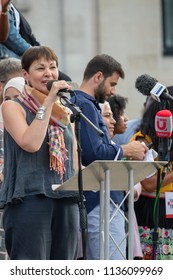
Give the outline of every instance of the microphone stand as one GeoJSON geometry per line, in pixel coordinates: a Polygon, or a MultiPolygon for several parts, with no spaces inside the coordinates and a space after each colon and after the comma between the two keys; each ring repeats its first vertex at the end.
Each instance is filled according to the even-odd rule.
{"type": "Polygon", "coordinates": [[[82,242],[83,258],[79,258],[85,260],[86,258],[86,245],[87,225],[87,215],[85,205],[84,203],[83,188],[82,165],[81,154],[82,152],[80,140],[80,122],[81,118],[91,126],[100,137],[103,137],[104,135],[103,131],[99,129],[84,115],[80,109],[65,96],[62,95],[61,97],[65,103],[63,102],[62,104],[72,108],[73,113],[71,116],[71,122],[75,122],[75,131],[77,143],[78,161],[78,179],[79,201],[80,224],[81,233],[82,237],[82,242]]]}
{"type": "MultiPolygon", "coordinates": [[[[170,157],[170,146],[169,144],[167,145],[169,148],[166,154],[164,153],[163,148],[164,144],[170,143],[169,142],[170,139],[164,138],[162,138],[162,144],[162,148],[158,147],[159,153],[159,161],[168,161],[168,162],[164,168],[164,172],[163,170],[161,175],[161,169],[158,169],[157,178],[156,198],[155,201],[155,210],[153,214],[154,225],[154,229],[152,239],[152,260],[156,260],[157,258],[157,254],[158,236],[158,230],[159,206],[159,202],[160,188],[166,174],[166,171],[169,163],[170,157]],[[161,177],[162,174],[162,179],[161,177]]],[[[161,100],[162,109],[167,109],[167,105],[169,108],[169,104],[167,100],[161,100]]],[[[161,140],[161,139],[159,139],[159,143],[161,140]]]]}
{"type": "Polygon", "coordinates": [[[155,209],[155,213],[153,213],[154,227],[154,229],[152,239],[152,260],[156,260],[157,254],[158,235],[158,221],[159,205],[159,201],[160,185],[160,179],[161,169],[158,169],[157,180],[156,198],[155,201],[156,205],[155,209]]]}

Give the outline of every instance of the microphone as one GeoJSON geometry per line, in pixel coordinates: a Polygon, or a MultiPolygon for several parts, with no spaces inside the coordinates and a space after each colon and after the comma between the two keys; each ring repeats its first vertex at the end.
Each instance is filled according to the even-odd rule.
{"type": "MultiPolygon", "coordinates": [[[[75,95],[74,91],[70,89],[66,88],[62,89],[61,89],[57,92],[57,96],[67,98],[69,99],[75,95]]],[[[50,92],[53,83],[59,81],[57,80],[49,80],[46,85],[47,88],[50,92]]]]}
{"type": "Polygon", "coordinates": [[[156,134],[158,137],[165,138],[170,138],[172,133],[172,115],[171,111],[167,110],[161,110],[157,112],[155,119],[155,126],[156,134]]]}
{"type": "Polygon", "coordinates": [[[165,86],[158,82],[158,80],[154,78],[147,74],[143,74],[136,79],[135,85],[136,89],[144,95],[146,96],[150,96],[150,94],[152,98],[159,102],[162,100],[160,99],[168,99],[172,101],[173,101],[173,97],[169,94],[167,89],[166,86],[165,86]]]}
{"type": "Polygon", "coordinates": [[[161,110],[157,112],[155,119],[155,128],[156,134],[159,138],[158,156],[160,161],[169,161],[170,159],[170,150],[172,141],[170,138],[172,134],[173,124],[172,119],[172,115],[171,111],[167,110],[161,110]]]}

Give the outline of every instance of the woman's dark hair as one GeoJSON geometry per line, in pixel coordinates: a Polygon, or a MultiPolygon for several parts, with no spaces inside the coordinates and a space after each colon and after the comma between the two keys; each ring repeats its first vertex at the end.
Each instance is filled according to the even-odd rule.
{"type": "Polygon", "coordinates": [[[22,57],[21,61],[22,65],[22,69],[26,70],[28,72],[31,65],[35,60],[38,60],[44,57],[45,59],[49,60],[56,61],[57,68],[58,66],[58,59],[56,55],[53,51],[53,50],[48,47],[44,46],[33,46],[35,47],[31,47],[25,51],[22,57]]]}
{"type": "MultiPolygon", "coordinates": [[[[155,118],[158,111],[165,109],[167,109],[171,111],[172,114],[173,112],[173,101],[165,101],[161,100],[161,102],[159,102],[153,99],[153,100],[149,106],[148,106],[143,115],[140,125],[137,129],[136,131],[140,131],[139,130],[143,133],[142,134],[150,136],[151,140],[152,138],[153,148],[158,152],[159,143],[159,139],[157,135],[156,136],[155,125],[155,118]]],[[[170,95],[173,96],[173,86],[169,87],[167,87],[168,90],[170,95]]],[[[172,138],[173,140],[173,135],[172,138]]]]}
{"type": "Polygon", "coordinates": [[[128,99],[129,98],[118,95],[113,95],[115,96],[111,96],[108,100],[109,104],[110,104],[111,110],[113,114],[113,117],[117,123],[120,117],[124,112],[125,108],[126,110],[126,105],[128,101],[128,99]]]}

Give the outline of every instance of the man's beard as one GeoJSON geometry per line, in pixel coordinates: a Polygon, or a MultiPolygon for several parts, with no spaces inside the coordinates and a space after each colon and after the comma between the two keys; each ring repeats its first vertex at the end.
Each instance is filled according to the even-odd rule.
{"type": "Polygon", "coordinates": [[[104,80],[97,88],[96,90],[95,88],[95,97],[99,103],[104,103],[106,100],[106,96],[105,98],[106,94],[106,93],[104,85],[104,80]]]}

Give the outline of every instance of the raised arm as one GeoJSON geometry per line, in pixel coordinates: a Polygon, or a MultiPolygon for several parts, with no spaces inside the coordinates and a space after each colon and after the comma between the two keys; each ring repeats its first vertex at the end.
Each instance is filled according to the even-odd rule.
{"type": "Polygon", "coordinates": [[[8,36],[9,27],[8,10],[8,5],[10,1],[11,0],[1,0],[2,12],[1,10],[0,21],[0,42],[2,42],[6,40],[8,36]]]}

